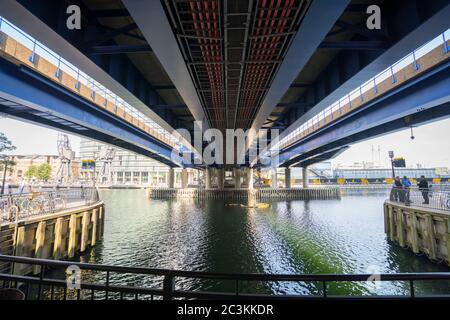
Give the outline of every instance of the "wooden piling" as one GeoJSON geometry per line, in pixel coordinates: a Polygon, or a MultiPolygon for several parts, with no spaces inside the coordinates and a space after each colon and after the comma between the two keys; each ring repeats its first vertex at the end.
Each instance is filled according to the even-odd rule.
{"type": "Polygon", "coordinates": [[[417,254],[424,253],[433,261],[446,261],[450,266],[450,213],[447,211],[409,205],[410,206],[387,200],[384,205],[385,207],[385,230],[390,240],[397,243],[401,246],[410,248],[411,251],[417,254]]]}

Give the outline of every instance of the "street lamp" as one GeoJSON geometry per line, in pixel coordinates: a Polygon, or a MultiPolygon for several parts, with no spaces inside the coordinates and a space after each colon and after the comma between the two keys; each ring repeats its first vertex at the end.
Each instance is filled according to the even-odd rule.
{"type": "Polygon", "coordinates": [[[391,165],[392,173],[392,177],[395,178],[394,161],[393,163],[394,153],[393,151],[388,151],[389,158],[391,159],[391,165]]]}

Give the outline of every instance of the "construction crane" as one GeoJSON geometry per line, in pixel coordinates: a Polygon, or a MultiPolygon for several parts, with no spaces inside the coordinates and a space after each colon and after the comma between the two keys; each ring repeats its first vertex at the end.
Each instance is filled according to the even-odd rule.
{"type": "Polygon", "coordinates": [[[100,170],[98,175],[97,180],[100,184],[109,184],[113,182],[112,160],[114,159],[116,152],[115,148],[107,146],[102,146],[99,153],[97,160],[102,161],[102,166],[100,170]]]}
{"type": "Polygon", "coordinates": [[[70,183],[72,179],[72,175],[71,166],[72,162],[75,158],[75,152],[71,148],[69,139],[67,135],[62,133],[58,133],[57,142],[57,148],[60,162],[59,167],[57,173],[57,183],[70,183]]]}

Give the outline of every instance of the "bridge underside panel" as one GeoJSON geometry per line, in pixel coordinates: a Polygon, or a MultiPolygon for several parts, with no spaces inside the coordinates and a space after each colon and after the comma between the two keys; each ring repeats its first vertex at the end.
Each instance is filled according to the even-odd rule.
{"type": "Polygon", "coordinates": [[[318,154],[367,139],[399,130],[404,128],[445,117],[450,115],[450,63],[445,63],[434,70],[402,86],[379,98],[372,101],[358,111],[329,126],[314,133],[293,146],[281,152],[279,161],[280,165],[287,166],[295,165],[305,157],[311,157],[318,154]]]}
{"type": "Polygon", "coordinates": [[[75,134],[97,140],[144,155],[172,167],[180,165],[171,161],[171,148],[161,143],[155,139],[124,121],[95,106],[82,98],[55,84],[29,69],[25,67],[20,67],[3,60],[0,64],[0,111],[13,117],[75,134]]]}
{"type": "Polygon", "coordinates": [[[344,146],[342,147],[338,147],[338,148],[323,152],[323,153],[316,154],[310,157],[306,154],[303,154],[301,158],[298,158],[295,160],[300,161],[293,166],[296,167],[306,167],[319,162],[326,161],[332,159],[336,157],[349,148],[348,146],[344,146]]]}

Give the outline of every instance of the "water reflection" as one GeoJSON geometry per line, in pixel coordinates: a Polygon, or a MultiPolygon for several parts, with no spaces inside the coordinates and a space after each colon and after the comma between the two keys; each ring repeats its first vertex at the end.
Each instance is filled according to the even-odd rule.
{"type": "MultiPolygon", "coordinates": [[[[144,191],[128,190],[105,190],[100,193],[106,205],[105,237],[94,249],[80,259],[83,261],[108,264],[218,272],[262,273],[366,273],[369,267],[382,273],[448,271],[448,266],[431,263],[426,257],[415,255],[411,252],[388,242],[384,232],[382,204],[387,195],[387,191],[362,194],[354,191],[346,195],[340,200],[280,201],[272,202],[270,209],[252,209],[224,205],[228,201],[214,200],[208,201],[178,200],[148,200],[144,191]]],[[[383,283],[379,288],[367,283],[332,283],[328,289],[330,294],[366,294],[407,293],[409,289],[408,283],[383,283]]],[[[239,290],[243,292],[257,290],[261,292],[321,294],[322,284],[308,283],[241,283],[239,290]]],[[[187,289],[198,289],[219,291],[234,290],[235,283],[179,279],[177,287],[187,289]]],[[[112,283],[150,285],[160,284],[160,279],[130,275],[124,275],[112,279],[112,283]]],[[[425,284],[418,282],[416,288],[417,294],[450,292],[450,284],[443,282],[425,284]]],[[[103,275],[96,275],[97,279],[102,279],[103,275]]]]}

